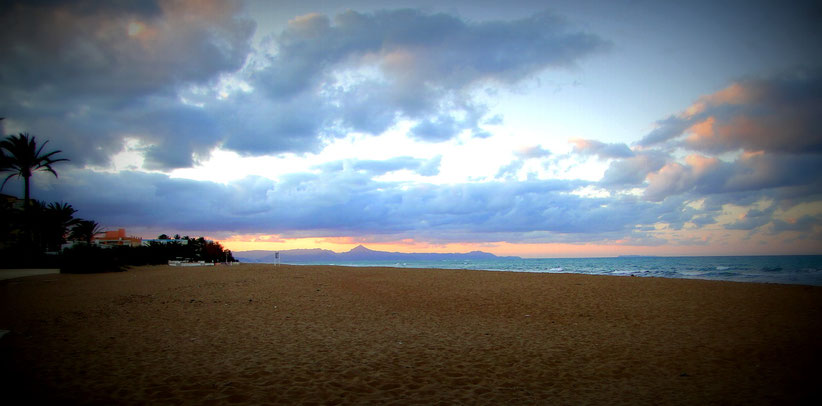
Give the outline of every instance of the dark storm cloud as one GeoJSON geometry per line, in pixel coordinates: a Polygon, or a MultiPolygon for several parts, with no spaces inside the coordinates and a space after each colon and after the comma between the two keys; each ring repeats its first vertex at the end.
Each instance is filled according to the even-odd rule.
{"type": "Polygon", "coordinates": [[[152,170],[189,167],[195,165],[193,153],[198,153],[206,157],[209,152],[209,147],[217,143],[220,138],[217,117],[213,116],[194,106],[182,105],[174,103],[163,107],[161,103],[156,103],[151,110],[143,111],[134,111],[129,114],[124,114],[120,123],[122,129],[141,135],[140,139],[152,145],[145,148],[145,157],[144,168],[152,170]],[[192,140],[187,134],[197,134],[196,141],[192,140]]]}
{"type": "Polygon", "coordinates": [[[165,1],[150,2],[100,1],[46,1],[42,2],[4,2],[0,20],[5,32],[0,38],[0,50],[4,61],[0,66],[0,109],[9,121],[5,126],[51,139],[70,155],[74,164],[107,164],[110,156],[122,149],[124,137],[140,138],[146,142],[164,139],[147,157],[153,168],[164,169],[192,165],[192,154],[209,150],[216,144],[215,124],[207,132],[201,123],[207,112],[199,114],[180,101],[178,91],[186,86],[211,84],[222,74],[236,71],[243,66],[250,51],[250,39],[255,27],[254,22],[236,17],[240,10],[235,2],[207,1],[197,3],[165,1]]]}
{"type": "Polygon", "coordinates": [[[0,49],[6,62],[0,68],[4,89],[15,95],[32,99],[39,105],[38,96],[55,96],[60,101],[76,97],[88,97],[114,103],[132,98],[170,90],[171,86],[183,83],[208,81],[217,73],[234,70],[241,67],[249,50],[247,39],[254,30],[253,22],[232,17],[237,7],[221,2],[206,2],[197,7],[189,7],[184,3],[162,1],[147,8],[148,12],[125,2],[49,2],[45,4],[22,2],[9,6],[0,17],[5,32],[0,41],[0,49]]]}
{"type": "Polygon", "coordinates": [[[149,0],[144,0],[139,2],[127,0],[26,0],[22,1],[8,0],[0,1],[0,11],[5,12],[13,12],[15,8],[24,3],[27,7],[40,8],[50,8],[58,6],[71,6],[76,14],[94,14],[103,11],[108,11],[129,12],[139,15],[150,17],[157,15],[162,11],[160,6],[157,1],[149,0]]]}

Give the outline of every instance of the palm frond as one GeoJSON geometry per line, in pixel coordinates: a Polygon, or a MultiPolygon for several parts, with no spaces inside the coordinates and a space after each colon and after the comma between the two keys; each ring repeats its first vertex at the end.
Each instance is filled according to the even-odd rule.
{"type": "Polygon", "coordinates": [[[55,157],[55,155],[63,151],[57,150],[44,153],[44,149],[49,142],[48,139],[38,146],[35,136],[31,136],[27,133],[20,133],[17,135],[11,135],[0,142],[0,150],[3,154],[0,164],[0,170],[13,172],[3,183],[3,187],[12,176],[19,176],[25,178],[26,182],[26,197],[28,200],[28,180],[34,172],[39,171],[51,172],[57,178],[59,176],[51,165],[55,163],[69,160],[64,158],[55,157]]]}
{"type": "Polygon", "coordinates": [[[8,181],[9,180],[13,177],[15,176],[19,176],[19,174],[17,173],[13,173],[9,175],[8,175],[0,186],[0,190],[2,190],[2,189],[8,181]]]}

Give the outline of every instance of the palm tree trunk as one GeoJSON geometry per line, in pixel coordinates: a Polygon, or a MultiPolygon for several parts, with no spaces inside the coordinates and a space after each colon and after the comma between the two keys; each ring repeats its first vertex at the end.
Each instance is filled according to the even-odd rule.
{"type": "Polygon", "coordinates": [[[24,176],[24,206],[27,210],[29,206],[30,204],[30,176],[24,176]]]}
{"type": "Polygon", "coordinates": [[[23,209],[25,221],[25,236],[26,242],[23,255],[24,255],[24,259],[27,266],[31,266],[34,261],[35,252],[34,243],[33,222],[34,222],[33,215],[30,205],[30,176],[24,176],[24,207],[23,209]]]}

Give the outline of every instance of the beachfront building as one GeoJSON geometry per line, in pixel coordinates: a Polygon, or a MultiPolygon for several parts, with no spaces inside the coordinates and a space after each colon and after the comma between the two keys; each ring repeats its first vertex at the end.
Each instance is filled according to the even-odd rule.
{"type": "Polygon", "coordinates": [[[139,237],[127,236],[125,229],[121,228],[115,231],[106,231],[95,236],[92,240],[92,244],[104,247],[125,246],[136,247],[142,245],[142,238],[139,237]]]}
{"type": "Polygon", "coordinates": [[[188,239],[179,239],[142,239],[142,246],[148,246],[153,243],[164,244],[162,245],[170,244],[188,245],[189,241],[188,239]]]}
{"type": "Polygon", "coordinates": [[[20,228],[12,225],[11,217],[15,215],[14,210],[22,210],[24,206],[24,200],[10,195],[0,194],[0,214],[3,222],[0,226],[0,250],[5,250],[14,246],[16,242],[20,239],[23,232],[20,228]]]}
{"type": "Polygon", "coordinates": [[[0,204],[4,205],[4,206],[9,208],[18,210],[22,210],[24,206],[24,199],[21,199],[14,196],[4,194],[0,194],[0,204]]]}

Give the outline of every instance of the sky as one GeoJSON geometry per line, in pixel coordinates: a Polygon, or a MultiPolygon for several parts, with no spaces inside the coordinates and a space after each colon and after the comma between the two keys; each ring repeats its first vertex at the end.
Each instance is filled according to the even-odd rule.
{"type": "MultiPolygon", "coordinates": [[[[465,252],[474,250],[527,257],[578,257],[628,255],[713,255],[822,254],[822,8],[817,2],[741,1],[316,1],[42,1],[0,1],[0,56],[0,112],[3,134],[29,133],[71,162],[54,165],[60,177],[38,172],[32,179],[32,198],[70,203],[80,217],[148,239],[163,233],[208,237],[233,250],[319,248],[345,251],[361,243],[373,249],[404,252],[465,252]]],[[[21,196],[22,183],[10,180],[1,193],[21,196]]]]}

